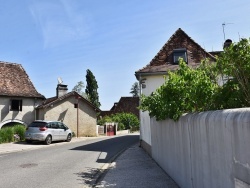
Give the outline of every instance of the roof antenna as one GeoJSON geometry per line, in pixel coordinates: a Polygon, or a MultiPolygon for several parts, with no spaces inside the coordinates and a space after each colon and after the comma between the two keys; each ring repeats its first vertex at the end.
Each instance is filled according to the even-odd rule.
{"type": "Polygon", "coordinates": [[[224,22],[225,23],[222,23],[223,30],[224,42],[225,40],[225,26],[229,24],[234,24],[232,23],[228,23],[224,22]]]}
{"type": "Polygon", "coordinates": [[[57,81],[58,79],[58,83],[59,85],[63,83],[62,79],[60,78],[62,77],[58,77],[57,81]]]}

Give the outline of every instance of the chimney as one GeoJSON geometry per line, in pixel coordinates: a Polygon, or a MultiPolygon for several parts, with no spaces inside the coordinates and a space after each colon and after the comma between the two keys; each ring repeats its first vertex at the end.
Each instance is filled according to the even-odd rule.
{"type": "Polygon", "coordinates": [[[57,93],[56,97],[57,95],[57,99],[58,98],[66,94],[68,89],[67,86],[67,85],[62,84],[58,84],[56,89],[57,93]]]}
{"type": "Polygon", "coordinates": [[[227,39],[224,43],[223,48],[224,49],[228,47],[232,44],[232,40],[231,39],[227,39]]]}

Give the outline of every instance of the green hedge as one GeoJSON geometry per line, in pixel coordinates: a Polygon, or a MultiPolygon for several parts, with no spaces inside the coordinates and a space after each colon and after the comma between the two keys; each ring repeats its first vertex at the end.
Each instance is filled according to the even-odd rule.
{"type": "Polygon", "coordinates": [[[20,124],[16,124],[16,125],[9,127],[5,127],[1,129],[0,130],[0,144],[2,143],[6,143],[13,142],[15,141],[14,136],[14,134],[16,134],[20,137],[20,141],[26,140],[25,139],[25,132],[26,128],[25,126],[20,124]]]}

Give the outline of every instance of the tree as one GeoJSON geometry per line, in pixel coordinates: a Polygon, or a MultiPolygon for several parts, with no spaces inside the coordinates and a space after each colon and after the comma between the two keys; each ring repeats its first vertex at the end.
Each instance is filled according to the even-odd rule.
{"type": "Polygon", "coordinates": [[[99,96],[97,91],[98,87],[98,85],[94,75],[93,74],[89,69],[87,69],[86,80],[87,85],[86,86],[85,93],[87,94],[88,98],[89,101],[95,106],[99,108],[101,105],[99,101],[99,96]]]}
{"type": "Polygon", "coordinates": [[[86,98],[86,95],[84,91],[83,90],[85,86],[84,85],[83,81],[79,81],[73,88],[72,91],[75,91],[82,96],[86,98]]]}
{"type": "Polygon", "coordinates": [[[239,89],[242,91],[246,105],[249,106],[250,104],[250,41],[247,39],[241,39],[238,43],[234,43],[229,46],[229,47],[225,48],[225,50],[217,60],[217,65],[219,70],[222,75],[226,75],[229,79],[227,80],[230,82],[234,79],[235,84],[238,84],[239,89]]]}
{"type": "Polygon", "coordinates": [[[113,115],[103,117],[102,119],[98,121],[99,126],[100,125],[103,125],[107,122],[117,122],[118,124],[118,130],[132,129],[132,131],[140,130],[139,129],[139,120],[136,115],[135,115],[131,113],[117,113],[115,114],[111,114],[113,115]]]}
{"type": "Polygon", "coordinates": [[[130,92],[133,96],[134,97],[139,97],[139,92],[140,90],[138,82],[136,82],[132,85],[131,90],[131,92],[130,92]]]}
{"type": "MultiPolygon", "coordinates": [[[[174,120],[178,120],[180,116],[184,113],[197,112],[214,109],[214,93],[218,90],[218,85],[213,78],[217,77],[213,75],[212,67],[208,65],[201,65],[198,69],[193,69],[187,66],[185,62],[181,58],[179,62],[180,69],[174,72],[168,72],[168,78],[165,79],[165,83],[149,96],[142,96],[141,101],[140,109],[144,111],[148,111],[150,116],[155,116],[157,120],[163,120],[167,118],[170,118],[174,120]]],[[[203,63],[206,64],[206,62],[203,63]]]]}

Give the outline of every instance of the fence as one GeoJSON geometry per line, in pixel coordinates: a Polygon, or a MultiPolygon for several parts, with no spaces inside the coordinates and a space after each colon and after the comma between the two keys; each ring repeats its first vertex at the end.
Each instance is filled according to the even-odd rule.
{"type": "Polygon", "coordinates": [[[150,120],[151,132],[151,144],[152,156],[155,160],[177,183],[181,187],[186,188],[218,188],[216,187],[228,188],[238,187],[245,188],[250,188],[250,108],[244,108],[240,109],[235,109],[189,114],[182,116],[177,123],[171,120],[157,121],[153,118],[150,120]]]}

